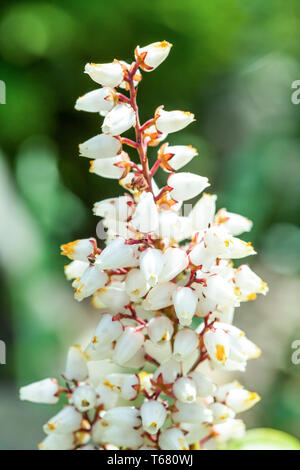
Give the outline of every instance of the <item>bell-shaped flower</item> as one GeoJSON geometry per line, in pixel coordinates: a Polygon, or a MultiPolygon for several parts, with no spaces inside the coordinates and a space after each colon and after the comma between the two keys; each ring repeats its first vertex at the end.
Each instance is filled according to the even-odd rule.
{"type": "Polygon", "coordinates": [[[165,282],[160,284],[159,284],[152,288],[147,295],[147,296],[143,303],[143,307],[147,310],[157,310],[168,307],[173,303],[172,299],[172,295],[175,289],[176,289],[176,285],[170,282],[165,282]]]}
{"type": "Polygon", "coordinates": [[[159,277],[164,265],[164,257],[162,251],[157,249],[149,248],[143,252],[140,257],[140,269],[143,274],[146,281],[151,287],[155,286],[158,282],[159,277]]]}
{"type": "Polygon", "coordinates": [[[153,71],[155,69],[166,59],[170,51],[172,44],[164,40],[164,41],[152,43],[144,47],[137,46],[135,50],[135,57],[138,62],[141,69],[147,72],[153,71]]]}
{"type": "Polygon", "coordinates": [[[161,380],[164,384],[168,384],[173,383],[180,374],[181,372],[181,366],[179,362],[173,357],[171,357],[171,358],[167,360],[158,367],[155,372],[153,376],[153,380],[156,381],[161,380]]]}
{"type": "Polygon", "coordinates": [[[103,87],[89,92],[82,96],[78,98],[75,105],[75,109],[79,111],[93,112],[97,112],[102,115],[106,115],[114,106],[116,104],[117,98],[116,92],[112,89],[107,87],[103,87]]]}
{"type": "Polygon", "coordinates": [[[62,255],[66,256],[72,260],[76,260],[88,262],[90,257],[94,257],[97,252],[97,246],[95,238],[85,239],[77,240],[61,245],[62,255]]]}
{"type": "Polygon", "coordinates": [[[194,331],[185,327],[184,329],[178,331],[175,336],[174,347],[173,354],[174,352],[174,357],[177,361],[181,361],[185,359],[197,349],[199,345],[199,338],[198,334],[194,331]]]}
{"type": "Polygon", "coordinates": [[[216,387],[212,380],[208,377],[197,370],[196,370],[189,373],[189,377],[191,377],[196,385],[197,389],[197,395],[201,397],[206,397],[210,396],[214,394],[216,390],[216,387]]]}
{"type": "Polygon", "coordinates": [[[111,63],[98,64],[92,63],[87,63],[85,66],[85,72],[97,83],[103,86],[108,87],[115,87],[119,85],[122,81],[124,72],[122,67],[118,61],[115,61],[111,63]]]}
{"type": "Polygon", "coordinates": [[[73,432],[81,428],[82,415],[72,406],[65,406],[62,410],[49,420],[43,427],[44,432],[47,434],[55,433],[56,434],[67,434],[73,432]]]}
{"type": "Polygon", "coordinates": [[[101,253],[96,259],[95,264],[96,267],[101,270],[104,269],[118,269],[128,267],[133,267],[137,266],[138,259],[137,261],[136,253],[132,245],[126,244],[124,238],[118,237],[109,244],[101,253]]]}
{"type": "Polygon", "coordinates": [[[70,347],[68,353],[66,363],[65,371],[63,375],[67,380],[71,381],[75,380],[76,381],[81,381],[85,380],[88,376],[88,369],[87,364],[88,358],[87,354],[83,351],[81,347],[77,345],[70,347]]]}
{"type": "Polygon", "coordinates": [[[80,412],[85,412],[90,410],[94,408],[96,404],[96,400],[97,398],[95,389],[92,386],[88,385],[78,385],[80,386],[76,387],[72,395],[72,402],[76,409],[80,412]]]}
{"type": "Polygon", "coordinates": [[[258,402],[260,401],[260,396],[255,392],[249,392],[248,390],[241,388],[234,388],[228,391],[226,395],[226,404],[236,413],[244,412],[254,406],[258,402]]]}
{"type": "Polygon", "coordinates": [[[152,193],[148,192],[143,192],[137,205],[133,216],[131,222],[134,228],[140,232],[145,233],[157,232],[158,228],[159,220],[157,207],[154,200],[152,193]]]}
{"type": "Polygon", "coordinates": [[[253,223],[247,218],[238,214],[228,212],[226,209],[220,209],[216,215],[215,220],[215,224],[220,225],[226,229],[232,236],[237,236],[245,232],[249,232],[252,228],[253,223]]]}
{"type": "Polygon", "coordinates": [[[120,396],[126,400],[134,400],[137,396],[139,392],[139,377],[135,374],[114,373],[108,375],[104,381],[104,385],[110,387],[113,392],[120,394],[120,396]]]}
{"type": "Polygon", "coordinates": [[[170,193],[172,198],[177,201],[183,201],[188,200],[198,195],[206,188],[210,185],[207,178],[193,173],[182,172],[180,173],[172,173],[169,177],[167,183],[170,188],[171,188],[170,193]]]}
{"type": "Polygon", "coordinates": [[[173,386],[173,392],[176,399],[182,402],[187,403],[191,403],[195,401],[197,396],[197,388],[196,384],[192,378],[188,377],[182,377],[178,379],[177,379],[173,386]]]}
{"type": "Polygon", "coordinates": [[[150,287],[146,281],[144,276],[140,269],[133,269],[127,274],[125,282],[125,287],[126,291],[130,298],[130,300],[135,302],[145,296],[150,288],[150,287]]]}
{"type": "Polygon", "coordinates": [[[159,443],[160,449],[165,450],[189,450],[189,446],[187,442],[186,441],[184,433],[178,428],[174,427],[175,428],[170,428],[163,431],[162,432],[159,437],[159,443]]]}
{"type": "Polygon", "coordinates": [[[161,315],[162,316],[157,316],[151,319],[148,324],[147,328],[147,332],[150,338],[154,343],[158,343],[162,344],[171,340],[174,330],[173,323],[167,316],[161,315]]]}
{"type": "Polygon", "coordinates": [[[122,153],[116,156],[111,158],[107,158],[99,159],[91,161],[89,171],[98,175],[105,178],[114,179],[118,179],[122,178],[125,170],[126,173],[126,167],[129,161],[129,157],[126,152],[122,152],[122,153]]]}
{"type": "Polygon", "coordinates": [[[134,407],[128,406],[123,406],[125,407],[120,407],[109,410],[106,412],[103,418],[106,424],[111,425],[118,425],[121,427],[130,427],[134,428],[141,426],[141,420],[139,410],[134,407]]]}
{"type": "Polygon", "coordinates": [[[56,404],[59,399],[58,390],[59,392],[59,387],[56,379],[48,378],[43,380],[29,384],[29,385],[20,388],[20,399],[30,401],[35,403],[56,404]]]}
{"type": "Polygon", "coordinates": [[[169,342],[161,343],[155,343],[148,339],[148,340],[145,341],[145,353],[149,356],[155,360],[160,364],[164,363],[166,361],[171,358],[172,354],[172,346],[170,340],[169,342]]]}
{"type": "Polygon", "coordinates": [[[181,423],[179,422],[190,423],[212,423],[212,411],[204,405],[196,402],[192,403],[186,403],[178,401],[176,403],[176,411],[172,414],[172,418],[175,423],[181,423]]]}
{"type": "Polygon", "coordinates": [[[87,297],[91,295],[97,290],[101,288],[105,285],[108,280],[107,274],[103,271],[101,271],[92,265],[88,266],[81,278],[77,279],[73,282],[73,286],[76,290],[74,297],[77,301],[80,301],[87,297]]]}
{"type": "Polygon", "coordinates": [[[89,265],[89,263],[84,261],[76,260],[75,260],[68,264],[69,265],[64,266],[64,272],[67,279],[68,280],[70,280],[82,277],[83,274],[86,270],[89,265]]]}
{"type": "Polygon", "coordinates": [[[191,161],[198,154],[196,149],[190,145],[188,146],[181,145],[173,146],[169,146],[168,144],[164,144],[160,149],[158,153],[158,158],[162,161],[161,165],[164,170],[171,172],[176,171],[180,169],[191,161]]]}
{"type": "Polygon", "coordinates": [[[207,229],[213,222],[214,217],[216,208],[216,202],[217,196],[209,194],[204,193],[199,201],[195,205],[188,216],[192,223],[192,226],[195,231],[199,231],[207,229]]]}
{"type": "Polygon", "coordinates": [[[188,217],[181,216],[172,210],[161,210],[159,214],[159,234],[160,238],[174,240],[178,243],[182,241],[191,237],[192,233],[192,228],[190,220],[188,217]]]}
{"type": "Polygon", "coordinates": [[[216,424],[221,423],[227,420],[227,419],[231,419],[235,418],[235,412],[229,407],[221,403],[215,402],[217,403],[212,403],[209,407],[213,414],[213,422],[216,424]]]}
{"type": "Polygon", "coordinates": [[[256,298],[256,294],[261,293],[265,295],[268,291],[268,287],[266,283],[258,276],[246,265],[242,265],[236,270],[235,277],[235,282],[236,286],[239,290],[240,299],[244,301],[250,300],[254,300],[256,298]]]}
{"type": "Polygon", "coordinates": [[[245,425],[242,420],[232,419],[228,418],[225,422],[213,425],[211,429],[215,440],[218,445],[222,444],[230,440],[240,439],[244,436],[245,432],[245,425]]]}
{"type": "Polygon", "coordinates": [[[144,335],[141,333],[134,330],[135,329],[128,326],[118,339],[114,350],[113,357],[114,361],[119,365],[123,365],[133,357],[141,347],[144,342],[144,335]]]}
{"type": "Polygon", "coordinates": [[[155,125],[158,131],[167,134],[179,131],[187,126],[194,121],[194,114],[187,112],[178,110],[172,111],[165,111],[162,106],[156,110],[155,115],[155,125]]]}
{"type": "Polygon", "coordinates": [[[109,284],[105,287],[97,291],[94,295],[92,301],[94,308],[105,309],[113,314],[117,314],[123,312],[125,308],[125,306],[129,303],[130,299],[125,289],[125,282],[114,281],[109,284]]]}
{"type": "Polygon", "coordinates": [[[192,289],[188,287],[182,287],[173,292],[173,300],[174,304],[175,312],[180,324],[184,326],[188,326],[191,324],[196,311],[198,301],[198,297],[192,289]]]}
{"type": "Polygon", "coordinates": [[[121,152],[122,145],[119,138],[110,135],[102,134],[98,134],[79,145],[80,156],[81,156],[93,159],[98,159],[102,158],[104,159],[114,157],[121,152]]]}
{"type": "Polygon", "coordinates": [[[114,319],[112,315],[104,314],[101,319],[96,328],[92,340],[92,344],[97,345],[106,345],[113,342],[119,338],[123,331],[123,327],[120,321],[114,319]]]}
{"type": "Polygon", "coordinates": [[[131,106],[127,103],[120,103],[113,108],[106,116],[103,123],[102,128],[102,133],[107,134],[114,136],[120,135],[129,129],[135,124],[136,120],[136,116],[135,112],[131,106]]]}
{"type": "Polygon", "coordinates": [[[165,421],[167,414],[166,408],[160,401],[154,400],[149,400],[151,401],[146,401],[142,404],[140,412],[141,412],[142,425],[144,430],[150,434],[156,434],[163,425],[165,421]]]}
{"type": "Polygon", "coordinates": [[[179,274],[187,267],[189,262],[188,257],[185,251],[180,248],[176,248],[170,247],[163,253],[163,268],[159,276],[159,282],[166,282],[171,280],[175,278],[179,274]]]}
{"type": "Polygon", "coordinates": [[[111,218],[122,221],[126,221],[133,213],[133,202],[131,197],[127,194],[116,198],[111,198],[100,201],[95,203],[93,209],[94,215],[101,217],[107,218],[111,218]]]}

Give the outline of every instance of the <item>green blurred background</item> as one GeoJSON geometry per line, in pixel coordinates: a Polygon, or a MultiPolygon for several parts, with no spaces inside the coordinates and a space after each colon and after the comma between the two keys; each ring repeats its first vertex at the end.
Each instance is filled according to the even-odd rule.
{"type": "Polygon", "coordinates": [[[238,212],[254,220],[254,231],[248,236],[260,253],[250,264],[270,285],[270,294],[237,310],[236,322],[263,350],[262,358],[249,364],[247,372],[241,379],[246,386],[262,394],[262,402],[244,416],[249,427],[265,426],[284,430],[300,438],[300,408],[299,401],[300,365],[291,364],[292,342],[300,337],[300,107],[291,103],[292,82],[300,78],[300,0],[216,0],[209,2],[202,0],[103,1],[95,0],[74,0],[41,2],[3,1],[1,5],[0,28],[0,79],[6,83],[6,104],[0,104],[0,222],[0,338],[7,343],[7,365],[0,365],[0,449],[31,449],[42,439],[41,424],[55,411],[50,407],[18,403],[17,386],[58,373],[63,367],[67,345],[83,340],[80,331],[89,331],[98,319],[88,302],[78,304],[73,300],[71,287],[64,278],[63,269],[65,261],[59,254],[59,244],[78,238],[94,235],[97,221],[90,212],[93,202],[120,193],[117,182],[102,179],[88,173],[88,161],[78,158],[78,144],[100,132],[100,122],[95,115],[74,112],[75,98],[96,87],[83,70],[86,61],[107,62],[115,58],[131,61],[135,46],[166,39],[174,44],[168,60],[153,73],[145,74],[139,92],[142,120],[150,118],[155,108],[163,103],[167,109],[191,110],[198,120],[185,131],[170,136],[170,144],[192,144],[199,149],[199,155],[186,169],[210,177],[212,191],[218,193],[218,206],[238,212]]]}

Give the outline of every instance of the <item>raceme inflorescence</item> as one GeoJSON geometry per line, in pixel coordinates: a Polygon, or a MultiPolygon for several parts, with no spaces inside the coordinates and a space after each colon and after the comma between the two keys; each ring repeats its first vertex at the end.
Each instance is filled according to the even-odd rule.
{"type": "Polygon", "coordinates": [[[197,150],[189,145],[174,145],[164,142],[168,135],[181,130],[194,121],[194,115],[189,112],[158,108],[151,119],[141,125],[136,97],[143,72],[152,72],[168,57],[172,45],[163,40],[135,50],[135,60],[130,64],[120,60],[104,64],[88,63],[84,70],[100,87],[79,98],[74,106],[78,110],[97,113],[103,116],[102,132],[79,145],[80,155],[91,159],[91,172],[105,178],[117,179],[126,192],[121,196],[96,202],[93,209],[95,215],[101,217],[105,228],[106,246],[100,250],[95,237],[78,240],[62,245],[62,254],[73,260],[65,268],[66,278],[72,281],[77,302],[91,296],[93,305],[99,310],[99,322],[88,344],[69,348],[61,385],[56,379],[48,378],[21,388],[21,399],[39,403],[56,404],[63,394],[67,404],[44,425],[45,438],[39,447],[46,450],[91,449],[156,449],[169,450],[214,449],[244,434],[244,424],[238,415],[259,401],[258,393],[247,391],[238,381],[217,385],[207,374],[208,370],[245,371],[247,360],[260,356],[260,349],[232,324],[236,306],[267,292],[267,285],[245,263],[235,268],[232,260],[256,254],[251,244],[236,237],[251,229],[252,223],[246,218],[223,209],[216,212],[216,196],[205,192],[187,215],[183,203],[197,196],[210,185],[207,178],[188,172],[177,172],[197,155],[197,150]],[[165,186],[159,188],[153,178],[159,168],[169,174],[165,186]],[[154,164],[149,166],[148,149],[159,146],[154,164]],[[136,135],[133,139],[122,135],[132,127],[136,135]],[[138,158],[135,162],[124,149],[137,154],[138,158]]]}

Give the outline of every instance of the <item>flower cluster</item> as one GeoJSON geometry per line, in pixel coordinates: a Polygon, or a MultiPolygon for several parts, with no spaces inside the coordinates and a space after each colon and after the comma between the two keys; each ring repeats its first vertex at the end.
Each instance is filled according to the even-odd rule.
{"type": "Polygon", "coordinates": [[[200,195],[209,185],[207,178],[187,172],[175,173],[197,155],[197,150],[189,145],[170,145],[164,141],[168,135],[184,128],[195,120],[192,113],[176,110],[167,111],[161,105],[147,122],[140,124],[136,95],[143,72],[151,72],[165,60],[172,45],[164,41],[135,49],[135,61],[131,64],[117,60],[108,64],[86,64],[85,71],[100,87],[79,98],[74,106],[78,110],[97,113],[104,117],[101,134],[91,138],[79,146],[80,155],[91,159],[91,172],[103,177],[117,179],[126,191],[124,195],[95,203],[93,211],[102,221],[106,231],[106,247],[102,250],[93,236],[62,245],[62,253],[72,261],[64,268],[67,279],[72,281],[77,302],[91,296],[93,304],[99,310],[100,320],[88,345],[72,346],[68,353],[62,386],[54,379],[46,379],[21,388],[21,399],[41,403],[56,404],[62,394],[66,396],[67,405],[44,425],[44,430],[47,436],[40,445],[40,449],[161,449],[166,450],[213,449],[244,433],[244,423],[236,416],[253,406],[259,399],[258,394],[245,389],[236,381],[218,386],[202,370],[202,362],[207,361],[212,369],[244,372],[248,360],[259,356],[260,350],[241,330],[232,325],[235,308],[243,302],[255,299],[257,293],[267,293],[267,285],[245,264],[235,268],[232,261],[255,254],[254,247],[237,237],[251,229],[252,223],[246,218],[223,209],[216,212],[216,196],[204,193],[188,214],[183,213],[183,202],[200,195]],[[158,188],[153,178],[159,168],[169,174],[165,187],[158,188]],[[159,145],[155,163],[149,168],[148,149],[159,145]],[[134,162],[125,150],[125,146],[137,151],[140,160],[134,162]],[[135,131],[135,140],[122,135],[131,128],[135,131]],[[116,90],[122,88],[127,95],[116,90]]]}

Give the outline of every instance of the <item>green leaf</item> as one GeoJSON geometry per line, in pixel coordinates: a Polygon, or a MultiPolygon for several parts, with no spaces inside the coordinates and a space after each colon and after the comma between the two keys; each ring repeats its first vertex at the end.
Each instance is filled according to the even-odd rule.
{"type": "Polygon", "coordinates": [[[276,430],[265,428],[258,428],[247,431],[243,439],[232,442],[230,444],[225,450],[300,450],[300,441],[294,437],[284,432],[276,430]]]}

